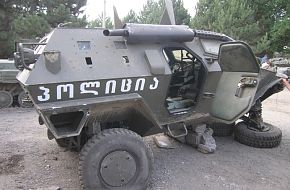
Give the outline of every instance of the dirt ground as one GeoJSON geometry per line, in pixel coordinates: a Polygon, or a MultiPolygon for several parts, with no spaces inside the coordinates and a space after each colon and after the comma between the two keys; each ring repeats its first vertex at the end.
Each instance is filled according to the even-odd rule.
{"type": "MultiPolygon", "coordinates": [[[[153,175],[148,190],[248,190],[290,190],[290,93],[286,90],[273,96],[264,102],[263,107],[265,121],[280,127],[283,133],[282,143],[279,147],[272,149],[259,149],[246,146],[234,141],[232,137],[220,138],[216,138],[217,144],[217,149],[216,153],[208,155],[203,154],[188,146],[174,141],[175,149],[161,149],[156,147],[151,137],[146,138],[153,150],[155,161],[153,175]]],[[[47,189],[56,190],[58,187],[64,189],[80,189],[78,175],[78,154],[58,147],[54,141],[49,141],[46,136],[46,128],[38,124],[36,112],[32,109],[10,108],[0,110],[0,189],[6,190],[23,189],[47,189]]]]}

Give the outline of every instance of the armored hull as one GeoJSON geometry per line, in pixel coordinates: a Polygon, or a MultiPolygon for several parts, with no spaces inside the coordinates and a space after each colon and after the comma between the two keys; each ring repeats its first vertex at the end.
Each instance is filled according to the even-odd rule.
{"type": "MultiPolygon", "coordinates": [[[[192,145],[203,152],[214,152],[216,147],[211,130],[205,127],[213,122],[221,122],[227,124],[235,123],[238,119],[243,119],[245,124],[238,126],[243,129],[249,125],[261,130],[261,136],[269,136],[264,127],[261,117],[259,106],[262,100],[282,89],[275,90],[281,81],[272,73],[261,70],[251,49],[246,43],[235,41],[223,34],[205,31],[193,30],[186,26],[170,25],[156,25],[126,24],[123,29],[112,30],[98,29],[79,29],[57,28],[36,44],[36,48],[28,50],[23,48],[23,44],[19,44],[19,52],[15,52],[15,60],[21,71],[17,78],[23,88],[28,92],[34,103],[39,116],[39,123],[48,126],[48,139],[55,139],[60,146],[82,150],[80,154],[80,175],[85,189],[111,189],[117,187],[121,189],[145,189],[152,167],[152,154],[146,143],[141,141],[141,137],[163,132],[174,138],[192,145]]],[[[251,136],[251,142],[242,141],[248,137],[240,135],[239,141],[247,144],[264,145],[264,138],[256,138],[251,136]]],[[[281,140],[280,132],[275,138],[265,139],[267,143],[273,140],[267,147],[277,146],[281,140]]]]}

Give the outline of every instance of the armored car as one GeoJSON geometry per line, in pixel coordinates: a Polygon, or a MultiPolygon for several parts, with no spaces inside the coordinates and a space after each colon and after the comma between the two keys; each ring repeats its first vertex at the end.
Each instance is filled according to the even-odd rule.
{"type": "Polygon", "coordinates": [[[223,34],[192,29],[187,26],[175,25],[172,14],[173,10],[168,6],[160,25],[138,24],[126,24],[113,30],[99,28],[91,29],[56,28],[39,42],[34,50],[25,48],[25,44],[20,44],[15,55],[15,61],[21,71],[17,77],[22,87],[30,96],[39,115],[39,123],[47,126],[49,139],[55,139],[59,145],[80,150],[80,178],[84,189],[144,189],[149,181],[153,163],[153,156],[149,146],[143,141],[141,137],[163,132],[174,138],[194,146],[203,152],[215,152],[215,142],[212,136],[212,130],[207,126],[213,123],[234,124],[239,120],[235,127],[235,136],[238,141],[255,147],[274,147],[280,143],[282,134],[278,128],[263,122],[261,114],[261,102],[271,95],[283,89],[278,78],[269,71],[261,70],[251,49],[246,43],[234,40],[223,34]]]}

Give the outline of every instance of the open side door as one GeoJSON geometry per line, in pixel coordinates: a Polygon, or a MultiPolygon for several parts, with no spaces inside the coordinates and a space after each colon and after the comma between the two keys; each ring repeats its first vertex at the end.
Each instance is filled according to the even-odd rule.
{"type": "Polygon", "coordinates": [[[210,112],[211,116],[216,119],[226,123],[231,123],[237,120],[249,111],[253,102],[258,85],[259,79],[259,73],[260,69],[255,57],[250,47],[246,44],[242,42],[229,42],[221,44],[219,51],[219,63],[222,70],[222,74],[218,84],[217,88],[210,112]]]}

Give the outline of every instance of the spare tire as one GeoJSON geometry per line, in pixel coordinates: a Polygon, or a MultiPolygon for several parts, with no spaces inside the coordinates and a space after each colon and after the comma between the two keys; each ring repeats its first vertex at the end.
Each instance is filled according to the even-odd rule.
{"type": "Polygon", "coordinates": [[[234,134],[235,140],[236,140],[241,143],[252,147],[263,148],[270,148],[277,147],[280,143],[282,139],[282,133],[280,129],[270,124],[266,123],[265,124],[270,128],[266,131],[262,131],[248,127],[247,123],[245,122],[241,122],[235,125],[234,134]]]}

